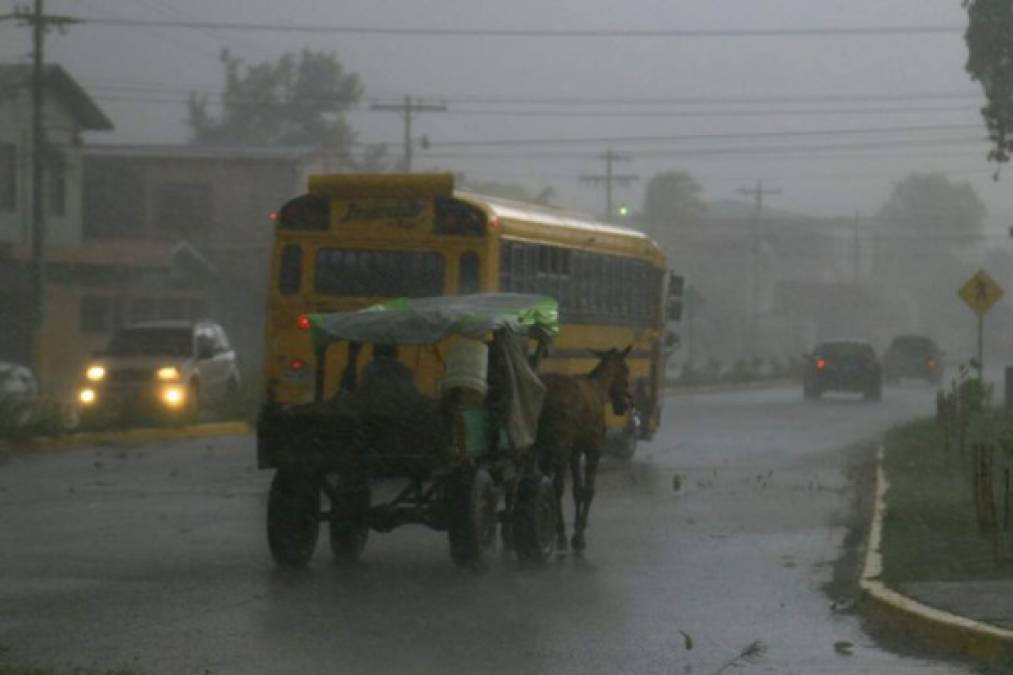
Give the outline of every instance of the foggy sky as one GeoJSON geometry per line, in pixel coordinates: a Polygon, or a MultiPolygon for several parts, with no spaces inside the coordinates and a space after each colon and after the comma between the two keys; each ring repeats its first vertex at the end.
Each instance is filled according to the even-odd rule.
{"type": "MultiPolygon", "coordinates": [[[[897,141],[985,136],[980,89],[965,73],[966,47],[961,33],[881,37],[786,37],[595,39],[456,38],[240,33],[226,31],[76,26],[66,35],[51,34],[48,54],[88,88],[116,124],[116,132],[88,136],[95,142],[180,142],[186,140],[182,89],[215,90],[223,81],[217,54],[223,45],[252,63],[307,47],[336,51],[345,66],[362,77],[368,98],[386,101],[409,94],[435,101],[447,98],[451,113],[428,113],[417,118],[416,133],[427,135],[438,153],[442,140],[662,136],[835,129],[963,125],[973,128],[942,131],[765,141],[764,145],[897,141]],[[865,108],[904,107],[917,109],[902,113],[736,116],[717,116],[714,112],[805,107],[794,104],[706,105],[654,105],[650,111],[706,111],[708,116],[601,117],[464,115],[452,111],[479,108],[454,102],[462,97],[519,99],[556,98],[792,97],[928,93],[968,94],[961,98],[853,104],[865,108]],[[157,102],[117,98],[169,99],[157,102]]],[[[72,15],[385,26],[600,28],[755,28],[904,25],[966,25],[959,0],[644,0],[621,3],[592,0],[485,2],[442,0],[347,2],[245,0],[241,3],[197,0],[49,0],[47,11],[72,15]]],[[[1013,221],[1013,196],[1007,176],[994,183],[984,144],[895,148],[883,147],[831,153],[682,156],[686,149],[752,146],[760,141],[714,140],[675,144],[610,144],[635,156],[616,170],[640,174],[642,181],[616,191],[616,201],[639,207],[647,177],[662,170],[685,169],[699,177],[710,200],[736,198],[735,189],[761,179],[784,192],[768,201],[772,206],[823,215],[872,214],[884,199],[892,182],[913,170],[939,170],[972,184],[989,206],[991,224],[1004,228],[1013,221]],[[636,157],[637,151],[683,150],[664,157],[636,157]]],[[[461,170],[478,179],[522,183],[533,189],[552,185],[562,205],[596,213],[602,209],[602,191],[578,183],[579,174],[602,172],[602,164],[588,157],[566,158],[427,159],[419,150],[415,165],[461,170]]],[[[391,141],[391,153],[400,157],[402,126],[397,114],[364,110],[353,111],[348,118],[363,141],[391,141]]],[[[0,61],[28,61],[29,30],[0,23],[0,61]]],[[[606,149],[603,144],[524,149],[592,153],[606,149]]],[[[573,106],[511,106],[499,103],[486,109],[582,110],[573,106]]],[[[469,152],[513,153],[516,148],[468,148],[469,152]]],[[[624,106],[613,104],[583,110],[613,111],[624,106]]],[[[2,0],[0,14],[13,9],[14,1],[2,0]]],[[[846,103],[826,103],[815,107],[842,108],[846,103]]]]}

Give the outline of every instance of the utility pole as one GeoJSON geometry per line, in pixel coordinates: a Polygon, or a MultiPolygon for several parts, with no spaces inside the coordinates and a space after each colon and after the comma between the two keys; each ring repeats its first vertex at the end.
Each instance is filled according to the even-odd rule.
{"type": "Polygon", "coordinates": [[[759,281],[759,229],[761,222],[763,206],[763,196],[768,195],[781,195],[781,189],[765,189],[762,180],[757,180],[755,188],[740,188],[736,191],[742,195],[754,197],[755,207],[752,221],[751,244],[751,290],[749,324],[750,351],[754,357],[759,357],[757,346],[758,329],[759,281]]]}
{"type": "Polygon", "coordinates": [[[614,152],[609,148],[603,153],[597,157],[605,162],[605,173],[601,174],[580,176],[580,181],[594,185],[605,184],[605,205],[606,221],[611,221],[614,215],[613,208],[613,196],[612,189],[613,183],[626,185],[640,179],[638,174],[616,174],[613,169],[613,163],[623,161],[631,161],[632,157],[614,152]]]}
{"type": "Polygon", "coordinates": [[[859,284],[860,276],[860,257],[861,253],[860,246],[860,214],[857,210],[854,217],[853,230],[853,282],[857,288],[859,284]]]}
{"type": "Polygon", "coordinates": [[[445,104],[428,104],[417,100],[413,100],[411,96],[406,95],[402,104],[388,104],[372,103],[370,110],[392,111],[401,112],[404,122],[404,153],[403,166],[405,172],[411,172],[413,151],[412,132],[412,120],[414,115],[420,112],[445,112],[447,109],[445,104]]]}
{"type": "Polygon", "coordinates": [[[62,30],[68,25],[81,22],[80,20],[65,16],[46,15],[44,11],[44,0],[34,0],[34,8],[18,7],[12,14],[0,16],[0,20],[12,18],[30,26],[33,32],[32,89],[31,209],[32,213],[31,268],[33,337],[31,346],[33,367],[43,381],[44,369],[42,331],[45,315],[46,253],[46,230],[44,200],[45,167],[48,151],[44,123],[45,91],[44,48],[45,34],[52,25],[62,30]]]}

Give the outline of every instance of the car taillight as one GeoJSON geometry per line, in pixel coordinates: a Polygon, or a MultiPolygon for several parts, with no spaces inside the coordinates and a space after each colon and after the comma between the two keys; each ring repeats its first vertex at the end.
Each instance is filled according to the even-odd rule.
{"type": "Polygon", "coordinates": [[[310,329],[311,323],[308,315],[304,314],[300,314],[296,320],[297,327],[301,330],[305,331],[310,329]]]}
{"type": "Polygon", "coordinates": [[[820,358],[816,360],[816,368],[819,369],[823,369],[827,366],[827,362],[824,358],[820,358]]]}

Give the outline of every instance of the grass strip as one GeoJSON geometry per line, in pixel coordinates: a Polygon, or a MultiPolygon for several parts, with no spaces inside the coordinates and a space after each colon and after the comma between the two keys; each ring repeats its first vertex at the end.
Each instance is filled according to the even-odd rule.
{"type": "Polygon", "coordinates": [[[1013,577],[1013,566],[995,561],[991,539],[979,532],[973,498],[970,450],[963,457],[955,447],[946,453],[943,434],[933,420],[923,420],[892,429],[885,437],[884,468],[889,487],[885,495],[886,511],[884,515],[881,548],[883,560],[883,581],[888,582],[980,580],[1013,577]]]}

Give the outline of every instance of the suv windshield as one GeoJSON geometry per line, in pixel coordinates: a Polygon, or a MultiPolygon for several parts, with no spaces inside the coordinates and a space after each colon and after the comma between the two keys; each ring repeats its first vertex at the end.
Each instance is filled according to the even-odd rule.
{"type": "Polygon", "coordinates": [[[188,356],[192,350],[192,342],[191,331],[185,328],[132,328],[119,331],[113,336],[105,353],[112,356],[157,355],[188,356]]]}

